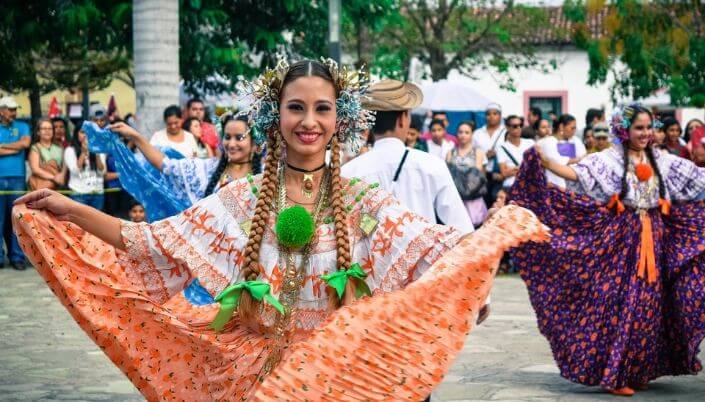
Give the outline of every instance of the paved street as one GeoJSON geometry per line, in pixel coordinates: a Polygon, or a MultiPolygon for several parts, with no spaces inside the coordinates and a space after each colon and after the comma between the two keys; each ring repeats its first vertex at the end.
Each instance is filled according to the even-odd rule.
{"type": "MultiPolygon", "coordinates": [[[[0,271],[0,401],[27,400],[137,401],[143,400],[135,389],[78,327],[33,270],[22,272],[5,269],[0,271]]],[[[588,388],[574,385],[560,378],[554,365],[547,344],[537,331],[534,318],[522,281],[517,276],[504,276],[498,278],[493,295],[493,314],[484,325],[473,332],[463,352],[443,384],[434,393],[434,401],[587,401],[622,400],[600,392],[599,388],[588,388]]],[[[665,378],[653,383],[650,390],[633,397],[630,401],[688,401],[705,400],[705,375],[695,377],[665,378]]]]}

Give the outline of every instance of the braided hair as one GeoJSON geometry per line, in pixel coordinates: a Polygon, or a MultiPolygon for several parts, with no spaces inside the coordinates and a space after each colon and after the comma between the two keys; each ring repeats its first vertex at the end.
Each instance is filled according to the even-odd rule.
{"type": "MultiPolygon", "coordinates": [[[[658,180],[659,190],[659,198],[664,199],[666,198],[666,191],[665,184],[657,164],[654,152],[651,146],[647,146],[645,149],[645,153],[650,164],[652,166],[658,180]]],[[[624,144],[623,167],[623,174],[621,180],[621,191],[619,195],[620,200],[626,197],[628,190],[627,176],[629,168],[629,161],[628,150],[629,140],[626,140],[624,144]]],[[[640,105],[632,105],[634,112],[629,120],[631,126],[640,114],[647,114],[653,122],[653,115],[650,110],[640,105]]]]}
{"type": "MultiPolygon", "coordinates": [[[[226,152],[223,152],[215,169],[210,178],[205,191],[205,196],[212,194],[216,187],[228,164],[228,157],[226,152]]],[[[228,123],[232,121],[243,121],[247,126],[247,118],[244,116],[239,116],[235,118],[228,113],[223,120],[221,138],[224,138],[225,134],[225,129],[228,123]]],[[[261,171],[261,157],[258,152],[254,152],[254,154],[251,163],[253,174],[259,174],[261,171]]]]}
{"type": "MultiPolygon", "coordinates": [[[[265,159],[261,184],[247,244],[245,248],[245,257],[242,269],[242,275],[245,280],[255,280],[262,271],[259,261],[261,243],[279,190],[277,172],[284,146],[280,132],[269,132],[267,138],[267,151],[265,159]]],[[[350,246],[346,218],[345,209],[341,192],[342,186],[342,179],[340,173],[340,144],[335,134],[331,141],[331,190],[329,194],[335,217],[335,227],[337,258],[337,269],[348,269],[351,261],[350,246]]],[[[334,80],[329,71],[323,64],[315,61],[301,61],[291,65],[283,81],[282,89],[288,84],[299,78],[304,77],[316,76],[334,84],[334,80]]],[[[250,319],[254,311],[254,304],[248,292],[243,292],[238,310],[243,320],[250,319]]],[[[331,297],[336,296],[335,292],[331,292],[331,297]]]]}

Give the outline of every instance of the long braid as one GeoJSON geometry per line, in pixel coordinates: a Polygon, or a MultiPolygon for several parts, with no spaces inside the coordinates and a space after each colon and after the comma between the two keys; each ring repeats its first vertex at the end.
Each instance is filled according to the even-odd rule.
{"type": "Polygon", "coordinates": [[[228,159],[227,155],[224,151],[221,157],[215,170],[211,176],[208,183],[204,194],[206,197],[212,194],[217,184],[225,170],[227,166],[228,159]]]}
{"type": "Polygon", "coordinates": [[[659,199],[666,199],[666,189],[665,184],[660,171],[656,162],[655,156],[651,147],[647,146],[645,150],[648,159],[654,170],[658,180],[659,188],[659,199]]]}
{"type": "MultiPolygon", "coordinates": [[[[259,254],[260,248],[268,222],[273,203],[278,194],[277,183],[277,170],[279,161],[281,157],[281,146],[280,135],[277,133],[268,137],[264,171],[256,204],[247,244],[245,248],[245,258],[242,270],[244,280],[255,280],[261,272],[259,261],[259,254]]],[[[238,310],[243,320],[248,320],[254,314],[254,303],[248,292],[243,292],[238,310]]]]}
{"type": "MultiPolygon", "coordinates": [[[[331,173],[331,204],[333,208],[334,218],[337,256],[336,265],[336,269],[341,270],[345,270],[349,269],[351,262],[350,246],[348,234],[347,221],[342,193],[342,179],[340,173],[340,144],[335,134],[332,139],[331,148],[331,161],[330,165],[331,173]]],[[[329,293],[329,304],[333,307],[337,307],[341,304],[335,291],[329,293]]],[[[352,281],[348,281],[348,285],[345,292],[346,295],[351,295],[354,290],[352,286],[352,281]]]]}
{"type": "Polygon", "coordinates": [[[628,146],[629,142],[625,141],[623,144],[623,167],[624,169],[621,181],[621,191],[619,197],[620,200],[622,200],[626,197],[628,190],[627,174],[629,169],[629,159],[628,146]]]}

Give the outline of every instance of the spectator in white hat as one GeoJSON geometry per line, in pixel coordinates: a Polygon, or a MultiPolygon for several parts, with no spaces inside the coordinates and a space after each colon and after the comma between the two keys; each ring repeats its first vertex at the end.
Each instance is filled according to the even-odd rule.
{"type": "Polygon", "coordinates": [[[485,114],[486,118],[486,125],[476,130],[473,135],[473,147],[482,150],[485,154],[487,162],[485,169],[488,174],[488,191],[485,200],[487,205],[493,205],[497,192],[502,188],[503,177],[500,172],[497,157],[498,150],[505,140],[506,133],[506,129],[503,125],[502,118],[502,110],[500,105],[496,103],[491,103],[486,106],[485,114]]]}
{"type": "MultiPolygon", "coordinates": [[[[0,99],[0,191],[26,191],[26,185],[25,181],[26,175],[25,168],[26,150],[30,147],[31,137],[30,128],[26,123],[16,121],[18,105],[14,98],[8,96],[0,99]]],[[[25,258],[11,227],[11,211],[14,201],[21,194],[0,194],[0,228],[7,251],[9,263],[15,270],[25,270],[25,258]]],[[[3,247],[0,243],[0,268],[4,268],[6,262],[3,247]]]]}

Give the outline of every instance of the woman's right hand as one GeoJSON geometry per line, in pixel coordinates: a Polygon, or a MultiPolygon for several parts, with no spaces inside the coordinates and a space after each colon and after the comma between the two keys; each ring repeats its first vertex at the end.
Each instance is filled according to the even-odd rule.
{"type": "Polygon", "coordinates": [[[540,146],[535,144],[534,148],[538,155],[539,156],[542,167],[547,168],[550,162],[550,161],[543,153],[540,146]]]}
{"type": "Polygon", "coordinates": [[[142,137],[139,132],[129,125],[123,122],[120,122],[112,124],[107,128],[112,131],[116,133],[129,140],[137,140],[142,137]]]}
{"type": "Polygon", "coordinates": [[[25,204],[28,208],[33,209],[45,210],[52,213],[59,220],[64,221],[68,221],[72,211],[76,204],[76,202],[65,196],[57,192],[47,189],[40,189],[24,195],[14,201],[14,205],[25,204]]]}

